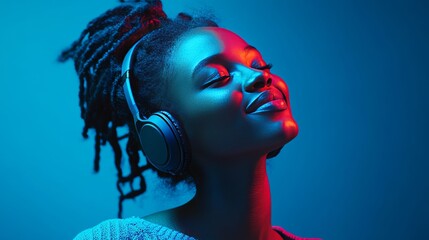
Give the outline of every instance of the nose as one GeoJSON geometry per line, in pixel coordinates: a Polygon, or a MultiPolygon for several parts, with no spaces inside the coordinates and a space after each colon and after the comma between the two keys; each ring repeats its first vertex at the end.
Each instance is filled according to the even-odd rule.
{"type": "Polygon", "coordinates": [[[245,86],[244,87],[245,91],[250,92],[260,91],[266,88],[271,86],[272,80],[269,73],[265,71],[257,71],[249,80],[245,82],[245,86]]]}

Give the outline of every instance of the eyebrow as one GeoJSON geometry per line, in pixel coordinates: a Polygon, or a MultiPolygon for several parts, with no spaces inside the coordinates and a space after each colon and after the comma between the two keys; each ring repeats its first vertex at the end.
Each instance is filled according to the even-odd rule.
{"type": "MultiPolygon", "coordinates": [[[[192,74],[192,78],[194,78],[195,74],[199,71],[209,63],[218,60],[223,60],[224,58],[222,54],[220,53],[213,55],[206,58],[205,58],[198,63],[195,67],[192,74]]],[[[247,46],[243,48],[243,50],[245,53],[247,55],[249,51],[258,51],[256,48],[250,45],[247,45],[247,46]]]]}

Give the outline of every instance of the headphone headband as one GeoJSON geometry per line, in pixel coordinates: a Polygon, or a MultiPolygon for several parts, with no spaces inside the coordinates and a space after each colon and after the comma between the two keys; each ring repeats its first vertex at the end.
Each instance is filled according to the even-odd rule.
{"type": "Polygon", "coordinates": [[[123,84],[123,88],[128,106],[133,116],[134,120],[135,124],[136,123],[140,120],[139,110],[136,103],[134,99],[134,96],[131,87],[130,77],[131,73],[131,66],[133,58],[135,47],[143,40],[141,39],[135,43],[130,49],[127,53],[123,61],[122,66],[122,70],[121,75],[124,83],[123,84]]]}

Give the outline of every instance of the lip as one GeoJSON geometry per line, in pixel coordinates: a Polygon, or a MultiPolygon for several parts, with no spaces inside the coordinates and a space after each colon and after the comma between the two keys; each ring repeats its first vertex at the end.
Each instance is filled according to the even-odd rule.
{"type": "Polygon", "coordinates": [[[274,87],[270,89],[262,92],[249,103],[244,111],[248,114],[256,112],[265,112],[282,111],[286,109],[287,109],[287,102],[286,98],[282,92],[278,89],[274,87]]]}

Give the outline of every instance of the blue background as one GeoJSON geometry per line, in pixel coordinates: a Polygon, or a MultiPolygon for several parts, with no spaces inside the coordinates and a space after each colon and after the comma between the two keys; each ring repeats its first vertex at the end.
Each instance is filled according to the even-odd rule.
{"type": "MultiPolygon", "coordinates": [[[[385,1],[285,0],[187,1],[164,0],[165,10],[171,17],[180,11],[192,12],[202,7],[212,10],[219,18],[220,25],[234,31],[260,50],[267,61],[274,64],[273,71],[285,79],[290,87],[292,110],[300,128],[299,136],[288,144],[277,158],[269,161],[269,173],[272,194],[273,224],[282,226],[298,235],[322,237],[326,240],[391,239],[424,239],[429,225],[428,135],[429,25],[427,1],[385,1]]],[[[80,134],[82,123],[78,106],[78,81],[71,62],[60,64],[55,61],[59,52],[77,38],[88,22],[106,10],[116,5],[115,1],[76,0],[72,1],[2,1],[1,6],[0,71],[1,75],[0,100],[0,162],[0,239],[70,239],[83,229],[93,226],[105,219],[116,217],[118,193],[115,188],[115,171],[110,147],[103,148],[100,174],[92,173],[93,140],[84,141],[80,134]]],[[[187,191],[183,185],[176,192],[161,188],[162,184],[147,173],[151,180],[148,192],[134,201],[125,201],[124,216],[140,216],[180,204],[192,195],[192,190],[187,191]]]]}

